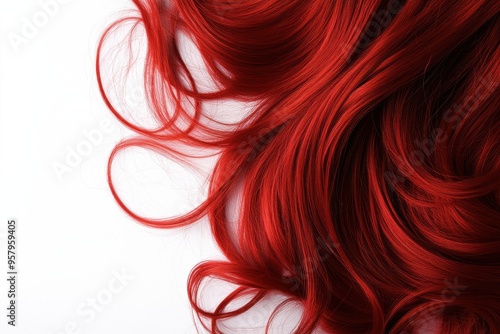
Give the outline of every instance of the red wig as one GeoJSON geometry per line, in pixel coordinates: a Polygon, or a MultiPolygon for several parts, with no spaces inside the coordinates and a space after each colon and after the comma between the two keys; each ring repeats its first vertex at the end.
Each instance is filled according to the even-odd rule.
{"type": "Polygon", "coordinates": [[[361,1],[305,0],[133,0],[138,14],[120,20],[107,29],[99,46],[97,67],[100,89],[106,103],[120,121],[138,135],[120,142],[111,154],[107,177],[115,199],[130,216],[147,225],[162,228],[186,225],[208,216],[215,239],[228,260],[200,263],[190,274],[188,287],[191,304],[207,330],[222,334],[222,321],[246,312],[270,293],[277,292],[302,305],[303,312],[295,333],[309,333],[318,327],[329,333],[417,333],[433,320],[436,333],[500,333],[500,46],[500,1],[488,0],[371,0],[361,1]],[[209,195],[199,207],[180,217],[169,219],[148,219],[127,208],[115,189],[110,174],[112,162],[118,152],[133,145],[165,154],[190,157],[179,145],[218,151],[219,157],[210,178],[209,195]],[[102,80],[104,42],[117,27],[127,21],[144,28],[146,39],[144,78],[148,105],[158,127],[153,129],[142,127],[127,119],[110,100],[102,80]],[[204,108],[207,102],[228,99],[255,102],[256,108],[233,126],[219,124],[204,108]],[[217,89],[204,92],[182,55],[178,40],[181,32],[194,42],[217,89]],[[214,309],[202,309],[198,290],[208,277],[220,278],[238,286],[214,309]],[[228,203],[239,185],[242,191],[235,237],[228,225],[228,203]],[[246,301],[237,308],[233,306],[236,300],[246,301]]]}

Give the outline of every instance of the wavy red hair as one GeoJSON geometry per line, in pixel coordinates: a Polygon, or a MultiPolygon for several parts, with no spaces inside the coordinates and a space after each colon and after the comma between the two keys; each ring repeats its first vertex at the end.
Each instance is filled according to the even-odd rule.
{"type": "Polygon", "coordinates": [[[215,239],[228,260],[200,263],[190,274],[188,285],[191,304],[208,331],[222,334],[222,321],[246,312],[271,292],[278,292],[303,305],[303,313],[295,333],[309,333],[319,327],[329,333],[416,333],[435,319],[434,331],[441,333],[500,333],[500,102],[498,85],[500,77],[500,2],[487,0],[424,1],[372,0],[361,1],[287,0],[133,0],[138,12],[111,25],[103,36],[98,50],[97,71],[103,99],[119,120],[139,136],[120,142],[111,154],[107,176],[114,197],[128,214],[145,225],[164,228],[186,225],[208,216],[215,239]],[[118,152],[133,145],[167,154],[189,157],[177,144],[217,150],[221,153],[211,176],[208,197],[198,208],[178,218],[152,219],[139,216],[125,205],[112,184],[111,165],[118,152]],[[143,26],[147,40],[144,79],[150,110],[158,126],[155,130],[142,127],[125,118],[108,97],[101,76],[104,41],[117,27],[128,21],[143,26]],[[214,120],[204,110],[204,102],[226,99],[256,102],[256,108],[235,126],[215,126],[214,120]],[[179,33],[187,34],[197,46],[217,89],[203,92],[182,56],[178,43],[179,33]],[[200,305],[199,287],[210,276],[238,285],[214,310],[204,310],[200,305]],[[228,203],[242,179],[237,235],[232,236],[227,217],[228,203]],[[231,302],[246,297],[246,305],[233,309],[231,302]]]}

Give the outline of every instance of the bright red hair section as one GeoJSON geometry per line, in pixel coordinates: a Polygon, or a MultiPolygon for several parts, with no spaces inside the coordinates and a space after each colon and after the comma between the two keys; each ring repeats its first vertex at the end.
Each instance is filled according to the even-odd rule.
{"type": "Polygon", "coordinates": [[[309,333],[318,327],[329,333],[420,333],[430,326],[435,333],[500,333],[500,46],[500,1],[485,0],[383,0],[350,1],[322,0],[133,0],[138,13],[115,23],[106,31],[99,46],[97,68],[100,87],[106,104],[121,122],[137,133],[137,137],[120,142],[111,154],[107,176],[114,197],[127,213],[142,223],[159,228],[182,226],[208,216],[215,239],[228,260],[200,263],[190,274],[188,286],[191,303],[208,332],[223,333],[223,321],[248,311],[268,294],[277,292],[304,306],[296,333],[309,333]],[[126,206],[114,188],[110,171],[115,154],[128,147],[136,146],[175,156],[188,156],[178,145],[220,151],[219,159],[212,173],[208,197],[199,207],[181,217],[161,220],[141,217],[126,206]],[[131,122],[111,103],[102,80],[103,44],[116,28],[127,21],[143,27],[147,41],[144,76],[148,105],[158,127],[150,130],[131,122]],[[204,103],[227,99],[256,102],[257,108],[233,127],[218,125],[204,109],[204,103]],[[199,50],[217,90],[202,91],[181,54],[178,33],[189,35],[199,50]],[[198,289],[209,276],[222,279],[238,286],[214,309],[202,309],[198,289]],[[228,203],[240,184],[241,195],[236,236],[232,235],[228,220],[228,203]],[[232,307],[235,300],[245,300],[244,306],[232,307]]]}

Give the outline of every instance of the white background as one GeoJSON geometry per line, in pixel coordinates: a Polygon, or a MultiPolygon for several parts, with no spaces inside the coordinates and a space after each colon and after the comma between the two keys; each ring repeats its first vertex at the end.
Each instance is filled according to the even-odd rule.
{"type": "MultiPolygon", "coordinates": [[[[206,220],[184,229],[156,230],[142,226],[125,215],[112,198],[105,178],[107,158],[115,143],[127,133],[104,106],[97,89],[94,66],[97,41],[105,26],[115,18],[118,11],[130,6],[129,1],[71,0],[58,4],[45,23],[41,11],[45,11],[38,1],[2,1],[0,12],[1,31],[0,144],[0,269],[0,333],[196,333],[186,290],[186,283],[189,272],[199,261],[221,257],[213,241],[206,220]],[[7,221],[10,217],[18,220],[18,292],[17,327],[7,326],[6,241],[7,221]],[[65,165],[70,150],[85,152],[82,160],[58,177],[53,166],[65,165]],[[22,35],[26,20],[39,24],[35,33],[22,35]],[[84,130],[94,134],[94,143],[89,151],[84,130]],[[17,46],[11,40],[14,35],[27,39],[17,46]],[[127,276],[125,283],[115,280],[116,273],[123,273],[127,276]],[[92,311],[88,298],[97,300],[98,311],[92,311]],[[102,122],[109,122],[104,133],[101,127],[102,122]]],[[[145,189],[136,196],[145,202],[154,202],[171,214],[178,213],[200,201],[192,185],[200,185],[188,171],[173,163],[165,162],[169,174],[156,176],[149,184],[164,180],[163,198],[153,198],[151,189],[145,189]]],[[[145,151],[131,158],[137,170],[152,169],[150,155],[145,151]]],[[[145,178],[136,177],[140,184],[145,178]]]]}

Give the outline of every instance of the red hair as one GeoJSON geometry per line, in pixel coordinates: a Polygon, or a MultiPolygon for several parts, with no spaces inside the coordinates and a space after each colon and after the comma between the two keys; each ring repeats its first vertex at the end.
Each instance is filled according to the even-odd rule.
{"type": "Polygon", "coordinates": [[[110,156],[108,178],[112,193],[122,208],[132,217],[149,226],[166,228],[190,224],[208,215],[215,239],[228,260],[200,263],[190,274],[188,285],[191,304],[208,331],[221,334],[223,320],[244,313],[271,292],[278,292],[303,305],[303,313],[295,333],[308,333],[319,327],[330,333],[415,333],[437,318],[435,329],[442,333],[500,333],[500,128],[499,69],[500,1],[462,0],[449,1],[399,0],[336,1],[322,0],[172,0],[168,3],[154,0],[134,0],[139,14],[118,21],[106,31],[99,46],[97,66],[100,88],[106,104],[120,121],[139,135],[118,144],[110,156]],[[125,205],[114,188],[110,171],[115,154],[128,147],[137,146],[175,156],[191,156],[178,148],[179,144],[221,152],[211,177],[208,198],[196,209],[176,219],[150,219],[139,216],[125,205]],[[148,103],[158,127],[149,130],[128,120],[110,103],[101,80],[102,47],[106,37],[127,20],[143,27],[148,41],[144,74],[148,103]],[[203,110],[205,102],[227,99],[256,102],[256,108],[234,126],[220,124],[203,110]],[[217,90],[203,92],[181,55],[178,41],[180,31],[190,37],[199,50],[217,90]],[[212,276],[236,284],[237,288],[213,310],[202,309],[198,293],[202,282],[212,276]],[[228,202],[243,179],[236,237],[231,234],[227,214],[228,202]],[[237,309],[231,306],[234,300],[248,301],[237,309]]]}

